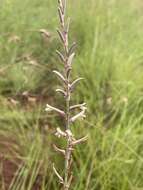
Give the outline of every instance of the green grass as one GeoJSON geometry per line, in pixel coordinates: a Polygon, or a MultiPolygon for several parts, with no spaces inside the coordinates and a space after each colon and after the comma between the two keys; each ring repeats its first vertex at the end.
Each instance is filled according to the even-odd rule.
{"type": "MultiPolygon", "coordinates": [[[[84,77],[85,79],[78,88],[74,96],[74,101],[79,101],[86,100],[88,107],[87,121],[77,123],[73,128],[78,137],[89,133],[89,138],[87,143],[83,144],[75,151],[74,158],[74,175],[73,190],[143,190],[143,176],[142,172],[143,168],[143,127],[142,129],[143,121],[143,71],[142,73],[143,65],[142,61],[143,55],[143,14],[138,1],[134,0],[80,0],[76,1],[69,1],[69,14],[72,20],[71,27],[71,39],[77,40],[78,45],[76,59],[74,63],[74,76],[78,75],[84,77]]],[[[13,150],[18,157],[23,160],[18,169],[19,174],[13,180],[11,184],[10,190],[32,190],[32,186],[35,182],[37,178],[40,174],[41,190],[59,190],[57,180],[52,171],[52,163],[54,160],[62,171],[63,161],[53,150],[52,143],[57,141],[53,136],[53,131],[61,122],[58,118],[48,115],[44,112],[44,108],[47,101],[58,101],[54,94],[54,90],[57,83],[52,73],[52,69],[57,67],[58,63],[54,52],[59,46],[57,39],[56,29],[58,24],[57,20],[56,0],[31,0],[20,1],[18,0],[6,0],[2,2],[0,10],[0,19],[1,23],[0,34],[0,135],[4,137],[11,137],[16,139],[16,145],[12,145],[13,150]],[[43,96],[47,96],[44,102],[32,106],[19,104],[15,105],[11,104],[6,98],[10,97],[14,98],[17,95],[21,94],[26,91],[43,96]],[[51,38],[46,41],[38,31],[43,28],[47,29],[51,34],[51,38]],[[15,42],[13,36],[17,36],[20,40],[15,42]]],[[[0,173],[1,184],[1,189],[4,190],[3,185],[3,181],[0,173]]],[[[5,154],[10,160],[12,155],[5,154]]]]}

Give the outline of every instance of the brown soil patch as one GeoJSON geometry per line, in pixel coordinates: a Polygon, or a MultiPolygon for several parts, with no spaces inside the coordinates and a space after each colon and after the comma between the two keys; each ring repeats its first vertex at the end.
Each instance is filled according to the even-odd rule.
{"type": "MultiPolygon", "coordinates": [[[[11,138],[6,138],[1,136],[0,139],[0,164],[1,168],[0,173],[0,189],[3,190],[9,190],[10,185],[14,178],[16,178],[18,175],[18,170],[21,165],[24,164],[23,160],[19,157],[18,159],[18,155],[20,155],[20,152],[18,152],[18,146],[16,142],[11,138]]],[[[36,180],[34,186],[33,184],[33,188],[30,190],[40,190],[41,176],[39,175],[36,180]]]]}

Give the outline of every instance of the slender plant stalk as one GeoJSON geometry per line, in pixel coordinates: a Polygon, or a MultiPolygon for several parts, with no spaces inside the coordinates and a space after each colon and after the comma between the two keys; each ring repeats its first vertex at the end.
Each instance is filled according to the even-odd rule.
{"type": "Polygon", "coordinates": [[[58,0],[58,9],[60,24],[60,29],[57,30],[63,49],[63,52],[57,51],[59,50],[56,51],[61,63],[63,64],[63,71],[61,72],[55,70],[53,71],[62,82],[62,88],[60,89],[56,89],[56,91],[62,93],[66,103],[65,110],[65,111],[62,110],[58,108],[56,108],[47,104],[46,111],[54,111],[64,118],[65,122],[65,127],[63,131],[61,128],[57,128],[55,135],[59,137],[60,138],[65,138],[66,140],[66,148],[64,149],[58,148],[55,144],[54,147],[55,150],[63,155],[65,159],[65,163],[64,176],[62,177],[56,169],[54,165],[53,164],[53,169],[61,184],[62,184],[63,190],[68,190],[70,189],[73,177],[72,174],[72,154],[74,150],[75,145],[79,144],[87,140],[87,136],[84,137],[76,140],[71,130],[71,126],[73,122],[74,122],[79,118],[85,118],[85,116],[86,104],[84,103],[71,106],[71,96],[77,84],[82,78],[78,78],[71,82],[71,77],[72,65],[73,59],[75,55],[75,51],[76,43],[73,43],[70,47],[69,44],[69,34],[70,18],[66,19],[66,5],[67,1],[65,0],[58,0]],[[73,116],[72,115],[74,110],[78,110],[78,113],[73,116]]]}

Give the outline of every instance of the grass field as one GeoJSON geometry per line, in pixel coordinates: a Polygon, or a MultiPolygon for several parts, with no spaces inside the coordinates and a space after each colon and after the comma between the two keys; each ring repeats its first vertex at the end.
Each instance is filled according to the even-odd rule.
{"type": "MultiPolygon", "coordinates": [[[[87,143],[80,145],[74,153],[74,173],[73,190],[143,190],[143,75],[143,24],[142,3],[138,0],[77,0],[69,0],[68,13],[72,19],[71,28],[71,34],[70,38],[75,40],[78,44],[76,58],[74,64],[74,72],[73,76],[82,76],[86,79],[78,86],[77,91],[74,95],[74,101],[78,102],[83,100],[87,102],[88,108],[87,119],[73,126],[73,131],[80,137],[86,134],[90,135],[89,136],[87,143]]],[[[59,47],[59,43],[56,31],[58,24],[56,0],[27,0],[23,1],[15,0],[1,0],[0,13],[0,107],[0,190],[57,190],[61,188],[58,186],[57,179],[52,170],[52,163],[55,162],[62,171],[63,165],[63,161],[53,150],[52,143],[59,143],[52,133],[58,125],[62,125],[62,121],[52,114],[48,114],[44,111],[46,103],[57,104],[63,103],[61,98],[56,97],[54,90],[57,85],[57,80],[53,75],[52,70],[58,67],[58,62],[54,51],[59,47]],[[41,35],[41,29],[46,29],[49,33],[48,37],[41,35]]]]}

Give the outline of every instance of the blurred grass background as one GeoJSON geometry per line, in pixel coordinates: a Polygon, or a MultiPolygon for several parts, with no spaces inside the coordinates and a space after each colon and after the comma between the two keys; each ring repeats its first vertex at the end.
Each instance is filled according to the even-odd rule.
{"type": "MultiPolygon", "coordinates": [[[[89,133],[89,139],[87,143],[82,145],[75,151],[74,158],[74,174],[75,176],[73,190],[143,190],[143,184],[143,112],[143,25],[142,2],[138,0],[79,0],[77,1],[73,0],[68,3],[69,14],[72,20],[70,38],[78,43],[76,58],[74,64],[74,72],[73,76],[83,76],[85,79],[82,84],[78,87],[73,99],[76,102],[87,101],[88,109],[87,119],[83,122],[79,122],[72,128],[78,137],[89,133]]],[[[38,185],[40,190],[47,190],[58,189],[57,180],[52,171],[52,162],[55,161],[58,168],[62,169],[63,160],[54,153],[52,146],[53,142],[58,141],[52,136],[53,130],[62,122],[53,115],[48,115],[44,111],[46,103],[60,104],[62,100],[56,96],[54,90],[57,85],[57,82],[51,71],[59,65],[54,51],[59,47],[59,42],[55,31],[58,25],[56,0],[27,0],[23,1],[15,0],[1,0],[0,15],[0,128],[0,145],[1,151],[6,159],[11,161],[17,165],[18,170],[9,187],[10,190],[35,190],[38,185]],[[41,29],[46,29],[49,33],[48,37],[42,35],[41,29]],[[35,183],[39,183],[34,188],[35,183]]],[[[5,189],[5,177],[3,173],[4,163],[6,163],[1,161],[0,173],[1,189],[5,189]]]]}

